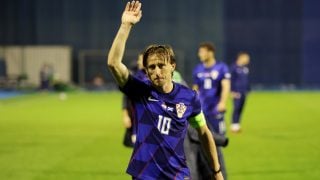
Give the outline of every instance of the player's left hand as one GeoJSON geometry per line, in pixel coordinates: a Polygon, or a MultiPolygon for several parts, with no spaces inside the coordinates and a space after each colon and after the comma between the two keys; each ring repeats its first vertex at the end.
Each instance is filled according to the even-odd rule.
{"type": "Polygon", "coordinates": [[[231,92],[231,96],[236,99],[240,99],[241,98],[241,94],[237,92],[231,92]]]}
{"type": "Polygon", "coordinates": [[[219,112],[225,112],[226,110],[226,104],[222,102],[219,102],[217,106],[218,113],[219,112]]]}

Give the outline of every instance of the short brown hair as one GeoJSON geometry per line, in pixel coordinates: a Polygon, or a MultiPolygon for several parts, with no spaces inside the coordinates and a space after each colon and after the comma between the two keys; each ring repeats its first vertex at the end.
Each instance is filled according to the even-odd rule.
{"type": "Polygon", "coordinates": [[[204,42],[200,44],[199,47],[200,48],[205,48],[210,51],[215,52],[216,50],[216,49],[213,43],[208,42],[204,42]]]}
{"type": "Polygon", "coordinates": [[[148,46],[143,54],[143,66],[146,67],[147,65],[147,60],[150,55],[157,54],[162,56],[171,64],[176,64],[175,55],[171,46],[167,45],[151,45],[149,46],[148,46]]]}
{"type": "Polygon", "coordinates": [[[238,51],[237,58],[238,58],[243,55],[249,55],[249,53],[245,51],[240,51],[239,53],[238,51]]]}

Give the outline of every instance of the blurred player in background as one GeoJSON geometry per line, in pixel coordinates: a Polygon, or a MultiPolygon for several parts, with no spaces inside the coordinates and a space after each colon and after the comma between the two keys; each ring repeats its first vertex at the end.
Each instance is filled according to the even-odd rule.
{"type": "Polygon", "coordinates": [[[54,73],[54,71],[53,67],[49,64],[45,63],[46,64],[43,64],[40,70],[40,74],[39,72],[40,78],[40,89],[43,90],[50,90],[52,85],[54,73]]]}
{"type": "Polygon", "coordinates": [[[145,52],[143,58],[143,65],[150,81],[143,81],[131,75],[127,67],[122,63],[126,42],[133,25],[140,21],[142,16],[141,5],[140,1],[133,1],[127,4],[122,16],[122,22],[108,55],[108,66],[122,92],[129,96],[133,102],[136,121],[137,135],[135,146],[127,171],[132,177],[132,179],[182,179],[189,179],[190,174],[186,164],[183,146],[184,139],[188,126],[188,122],[197,129],[200,138],[205,148],[215,174],[215,178],[219,180],[223,179],[220,168],[215,145],[210,131],[207,126],[203,115],[201,111],[201,105],[196,92],[182,85],[172,81],[172,77],[176,64],[169,51],[165,46],[157,45],[150,46],[145,52]]]}
{"type": "MultiPolygon", "coordinates": [[[[200,64],[196,66],[193,72],[193,89],[198,90],[202,107],[202,108],[208,124],[210,128],[213,132],[221,135],[225,135],[226,129],[224,118],[224,114],[226,110],[226,106],[228,95],[230,92],[230,75],[228,67],[225,63],[217,61],[215,58],[215,47],[210,43],[201,43],[198,50],[198,55],[201,62],[200,64]]],[[[225,179],[227,174],[221,147],[217,149],[222,172],[225,179]]]]}
{"type": "Polygon", "coordinates": [[[232,118],[231,131],[235,133],[237,133],[241,131],[240,121],[244,106],[247,95],[250,90],[249,77],[248,78],[249,73],[249,69],[248,66],[250,62],[250,55],[246,52],[242,52],[238,53],[237,58],[235,62],[231,67],[231,95],[233,99],[233,109],[232,118]]]}
{"type": "MultiPolygon", "coordinates": [[[[134,117],[134,109],[132,102],[128,96],[124,95],[123,97],[122,108],[122,117],[124,126],[126,129],[123,144],[128,147],[133,147],[136,140],[136,133],[134,117]]],[[[143,60],[143,53],[139,53],[137,60],[136,65],[131,72],[134,76],[142,80],[146,80],[147,78],[142,62],[143,60]]]]}

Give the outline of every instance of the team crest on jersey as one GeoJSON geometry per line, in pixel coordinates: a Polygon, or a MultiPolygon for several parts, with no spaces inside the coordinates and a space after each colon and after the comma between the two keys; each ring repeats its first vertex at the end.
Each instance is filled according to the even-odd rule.
{"type": "Polygon", "coordinates": [[[180,118],[182,118],[184,114],[185,113],[187,108],[184,103],[180,103],[176,104],[177,117],[178,116],[180,118]]]}
{"type": "Polygon", "coordinates": [[[211,78],[213,79],[217,79],[217,78],[219,74],[219,72],[215,70],[214,70],[212,71],[211,72],[211,78]]]}

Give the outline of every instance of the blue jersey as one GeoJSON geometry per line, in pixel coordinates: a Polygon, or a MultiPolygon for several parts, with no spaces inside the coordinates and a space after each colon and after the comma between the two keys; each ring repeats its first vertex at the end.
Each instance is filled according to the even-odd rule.
{"type": "MultiPolygon", "coordinates": [[[[136,124],[133,113],[134,113],[133,110],[132,102],[129,97],[125,96],[124,96],[122,104],[122,109],[126,109],[131,120],[132,128],[131,126],[132,132],[132,134],[136,134],[136,124]]],[[[144,80],[148,80],[145,70],[139,70],[139,69],[133,72],[133,76],[134,76],[139,79],[144,80]]]]}
{"type": "Polygon", "coordinates": [[[250,90],[249,77],[248,78],[249,72],[249,68],[246,66],[239,66],[235,64],[233,64],[230,69],[231,69],[231,91],[242,93],[246,93],[250,90]]]}
{"type": "Polygon", "coordinates": [[[144,81],[148,80],[148,78],[145,70],[143,69],[139,70],[137,70],[134,74],[134,76],[138,78],[139,79],[143,80],[144,81]]]}
{"type": "Polygon", "coordinates": [[[202,107],[204,114],[208,115],[209,114],[216,114],[218,113],[216,109],[218,103],[219,103],[221,96],[221,92],[222,88],[221,81],[224,79],[228,79],[230,78],[230,74],[228,68],[228,67],[225,63],[221,62],[216,62],[213,66],[209,67],[205,67],[202,63],[196,66],[193,72],[193,83],[198,86],[199,90],[200,102],[201,100],[202,107]]]}
{"type": "Polygon", "coordinates": [[[174,83],[173,91],[167,94],[158,92],[152,85],[150,81],[144,81],[135,77],[130,75],[128,81],[124,87],[119,89],[131,99],[134,105],[134,114],[137,121],[137,138],[132,156],[129,165],[127,169],[127,173],[138,179],[146,179],[150,180],[157,179],[183,179],[189,176],[189,171],[187,167],[183,145],[188,125],[188,119],[201,113],[201,105],[196,92],[180,84],[174,83]]]}

